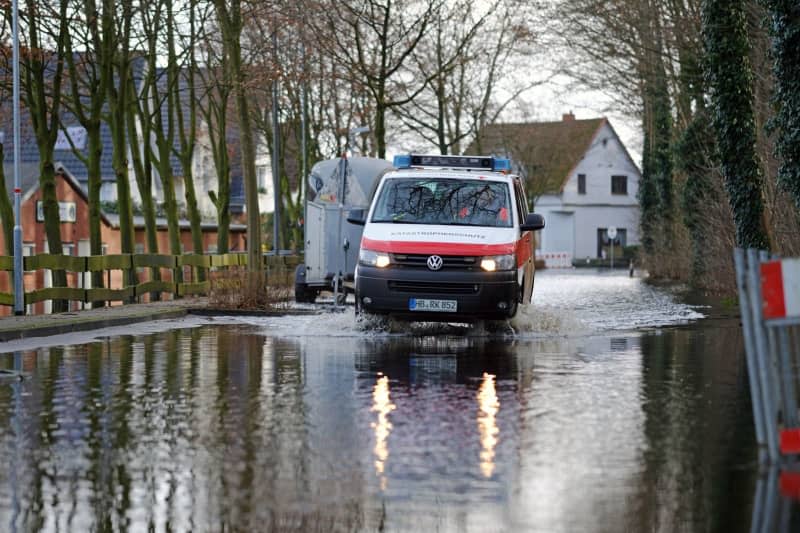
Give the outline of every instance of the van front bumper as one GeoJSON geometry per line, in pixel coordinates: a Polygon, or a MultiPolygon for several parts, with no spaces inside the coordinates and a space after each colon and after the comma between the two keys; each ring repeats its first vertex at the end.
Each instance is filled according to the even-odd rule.
{"type": "Polygon", "coordinates": [[[381,268],[358,265],[356,276],[356,296],[359,300],[358,305],[364,312],[386,315],[404,319],[423,321],[467,321],[481,319],[499,320],[507,318],[515,312],[519,293],[516,270],[491,272],[463,270],[449,270],[433,271],[415,268],[381,268]],[[411,310],[411,299],[422,300],[456,301],[456,312],[435,312],[411,310]]]}

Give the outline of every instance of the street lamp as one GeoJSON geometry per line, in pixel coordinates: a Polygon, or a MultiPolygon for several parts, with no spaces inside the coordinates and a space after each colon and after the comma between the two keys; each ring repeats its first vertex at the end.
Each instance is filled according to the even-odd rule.
{"type": "Polygon", "coordinates": [[[358,150],[356,138],[357,135],[370,132],[370,128],[367,126],[363,126],[361,127],[357,127],[349,130],[349,138],[350,150],[354,156],[358,150]]]}
{"type": "Polygon", "coordinates": [[[14,145],[13,149],[14,159],[13,165],[14,181],[14,208],[15,224],[13,232],[14,270],[14,314],[19,315],[24,315],[23,272],[22,239],[21,210],[20,154],[20,115],[19,111],[20,103],[19,56],[19,29],[18,0],[12,0],[13,48],[12,68],[13,74],[13,139],[14,145]]]}

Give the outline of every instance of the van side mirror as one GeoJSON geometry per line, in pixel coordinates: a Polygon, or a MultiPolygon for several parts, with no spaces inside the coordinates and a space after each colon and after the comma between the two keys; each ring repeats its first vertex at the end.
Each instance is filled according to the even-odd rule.
{"type": "Polygon", "coordinates": [[[535,231],[543,229],[545,226],[545,220],[543,216],[539,214],[535,213],[529,213],[526,217],[524,223],[520,225],[520,231],[535,231]]]}
{"type": "Polygon", "coordinates": [[[350,223],[363,226],[366,222],[366,213],[364,209],[351,209],[348,214],[346,221],[350,223]]]}

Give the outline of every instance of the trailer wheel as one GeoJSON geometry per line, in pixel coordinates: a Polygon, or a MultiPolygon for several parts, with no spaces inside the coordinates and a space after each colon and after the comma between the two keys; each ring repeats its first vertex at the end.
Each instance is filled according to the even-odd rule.
{"type": "Polygon", "coordinates": [[[300,264],[296,267],[295,276],[295,284],[294,289],[296,302],[301,303],[314,303],[318,292],[317,290],[308,286],[305,282],[306,268],[304,264],[300,264]]]}

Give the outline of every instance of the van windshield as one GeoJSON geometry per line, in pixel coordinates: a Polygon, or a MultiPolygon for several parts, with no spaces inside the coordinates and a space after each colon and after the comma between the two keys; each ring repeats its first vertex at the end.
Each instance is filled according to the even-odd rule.
{"type": "Polygon", "coordinates": [[[508,185],[504,182],[481,180],[465,180],[438,178],[389,178],[381,190],[371,222],[505,227],[512,227],[510,195],[508,185]]]}

